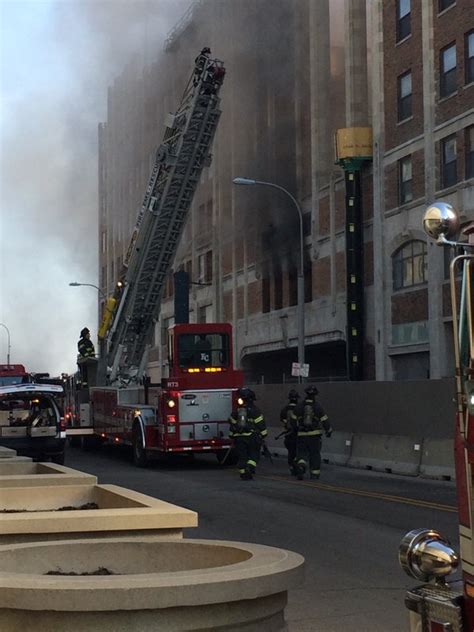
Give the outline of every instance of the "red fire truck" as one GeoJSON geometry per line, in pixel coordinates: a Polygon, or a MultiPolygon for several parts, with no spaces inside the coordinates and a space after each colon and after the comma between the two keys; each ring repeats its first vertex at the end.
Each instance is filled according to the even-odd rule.
{"type": "Polygon", "coordinates": [[[445,202],[436,202],[427,209],[424,218],[424,227],[429,236],[436,239],[439,244],[460,249],[461,253],[451,261],[450,278],[456,372],[456,420],[454,440],[460,538],[462,580],[448,583],[445,578],[458,569],[459,558],[446,539],[439,532],[429,529],[417,529],[406,534],[400,545],[399,558],[402,568],[411,576],[428,583],[408,591],[405,600],[410,616],[410,631],[415,632],[472,632],[474,628],[474,551],[473,530],[474,400],[474,222],[464,228],[465,242],[450,241],[459,232],[459,218],[453,207],[445,202]]]}
{"type": "Polygon", "coordinates": [[[154,455],[174,453],[197,453],[214,452],[221,463],[227,457],[231,444],[228,434],[228,421],[236,396],[237,389],[243,385],[243,373],[233,369],[233,363],[230,324],[182,324],[171,327],[169,333],[169,377],[163,379],[160,385],[145,383],[145,389],[118,389],[114,387],[96,387],[91,389],[90,421],[96,437],[117,443],[133,446],[133,461],[138,466],[145,466],[154,455]]]}
{"type": "Polygon", "coordinates": [[[210,165],[210,149],[220,115],[218,95],[225,73],[222,62],[201,53],[176,113],[168,117],[163,141],[158,149],[149,182],[125,258],[124,266],[113,296],[108,299],[99,331],[100,347],[99,358],[79,358],[80,379],[75,381],[74,403],[70,400],[68,407],[73,413],[74,422],[68,434],[93,434],[93,438],[133,445],[134,462],[142,467],[154,453],[214,451],[221,462],[229,456],[228,422],[236,392],[243,382],[242,372],[234,370],[231,325],[223,323],[188,324],[188,310],[175,308],[175,325],[169,330],[167,377],[158,385],[151,385],[146,375],[147,355],[159,317],[162,293],[187,219],[187,214],[203,168],[210,165]]]}

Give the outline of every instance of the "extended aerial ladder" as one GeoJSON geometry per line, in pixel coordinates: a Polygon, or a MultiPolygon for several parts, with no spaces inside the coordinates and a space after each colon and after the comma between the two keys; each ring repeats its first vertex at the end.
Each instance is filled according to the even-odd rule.
{"type": "Polygon", "coordinates": [[[220,116],[218,94],[224,78],[225,70],[222,62],[202,53],[196,60],[196,64],[175,114],[168,117],[164,138],[157,152],[154,165],[125,258],[123,270],[115,294],[108,301],[99,334],[105,351],[99,360],[99,375],[104,378],[109,368],[108,384],[139,382],[146,368],[147,352],[159,314],[162,295],[167,276],[171,268],[186,221],[188,212],[203,168],[210,165],[210,149],[220,116]]]}

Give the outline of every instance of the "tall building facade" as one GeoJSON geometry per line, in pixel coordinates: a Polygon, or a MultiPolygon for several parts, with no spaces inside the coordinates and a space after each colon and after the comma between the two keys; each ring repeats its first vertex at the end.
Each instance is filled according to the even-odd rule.
{"type": "MultiPolygon", "coordinates": [[[[100,283],[104,293],[111,292],[119,274],[156,150],[161,141],[166,114],[176,108],[196,56],[204,45],[226,62],[227,74],[222,92],[222,115],[213,147],[212,165],[203,172],[173,268],[186,270],[190,277],[190,320],[195,322],[230,321],[234,327],[234,355],[250,381],[286,381],[291,379],[291,363],[297,360],[297,270],[300,252],[299,214],[287,195],[265,186],[236,187],[231,181],[239,175],[279,185],[296,197],[303,213],[305,298],[305,355],[313,379],[343,379],[347,377],[346,232],[346,194],[343,170],[335,164],[333,134],[341,127],[373,127],[373,161],[362,168],[364,327],[363,378],[368,379],[411,379],[450,375],[449,308],[445,271],[448,262],[441,249],[428,243],[420,228],[424,206],[439,196],[459,207],[465,221],[474,219],[473,140],[474,112],[473,47],[474,11],[469,0],[411,0],[258,0],[198,0],[171,32],[153,64],[131,63],[109,89],[107,122],[99,126],[99,167],[100,283]]],[[[150,355],[149,371],[154,380],[167,373],[166,330],[173,322],[173,277],[170,273],[150,355]]]]}

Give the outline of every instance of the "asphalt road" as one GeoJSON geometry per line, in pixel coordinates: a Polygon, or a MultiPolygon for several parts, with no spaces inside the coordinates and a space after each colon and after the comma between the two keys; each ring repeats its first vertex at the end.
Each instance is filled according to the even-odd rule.
{"type": "Polygon", "coordinates": [[[117,484],[198,511],[199,528],[186,530],[185,537],[211,538],[254,542],[294,550],[306,558],[306,577],[303,586],[290,592],[286,616],[290,632],[400,632],[408,629],[408,616],[404,606],[404,591],[418,583],[406,576],[398,566],[397,554],[400,538],[409,530],[420,527],[438,528],[457,547],[458,541],[454,483],[413,478],[326,465],[323,469],[320,481],[297,481],[288,476],[285,459],[275,457],[273,466],[265,460],[260,464],[256,481],[241,481],[234,468],[220,468],[212,455],[157,463],[145,470],[136,468],[131,464],[127,450],[113,447],[90,453],[68,447],[65,465],[97,475],[100,483],[117,484]]]}

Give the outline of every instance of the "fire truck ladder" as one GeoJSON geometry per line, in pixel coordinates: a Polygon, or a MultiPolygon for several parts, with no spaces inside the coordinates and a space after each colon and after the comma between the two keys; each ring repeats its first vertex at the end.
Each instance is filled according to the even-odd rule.
{"type": "Polygon", "coordinates": [[[158,318],[164,285],[174,259],[192,201],[203,167],[210,165],[210,149],[220,116],[218,95],[225,72],[222,62],[204,57],[202,66],[197,65],[188,83],[178,110],[167,123],[164,139],[157,152],[156,158],[124,263],[125,269],[122,294],[108,338],[107,365],[113,368],[109,377],[110,384],[118,380],[123,382],[138,381],[143,374],[147,348],[152,338],[154,326],[158,318]]]}

